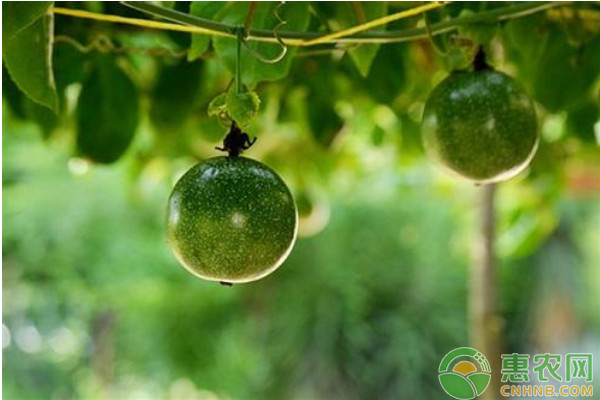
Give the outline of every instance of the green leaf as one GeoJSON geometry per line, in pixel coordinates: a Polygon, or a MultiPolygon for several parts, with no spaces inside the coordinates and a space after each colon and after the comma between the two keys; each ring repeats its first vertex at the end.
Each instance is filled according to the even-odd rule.
{"type": "Polygon", "coordinates": [[[3,76],[2,87],[2,94],[4,98],[16,117],[25,120],[32,120],[40,127],[44,138],[48,138],[58,123],[58,116],[51,110],[34,102],[21,92],[12,80],[6,69],[3,66],[2,71],[3,76]]]}
{"type": "Polygon", "coordinates": [[[545,53],[538,61],[536,73],[529,78],[533,80],[533,96],[551,112],[555,112],[576,107],[590,99],[592,86],[598,77],[598,73],[600,62],[600,36],[583,45],[572,48],[565,40],[561,32],[555,30],[550,36],[548,46],[545,53]]]}
{"type": "Polygon", "coordinates": [[[17,117],[21,119],[25,119],[25,111],[23,105],[23,94],[12,80],[6,69],[3,64],[2,71],[2,94],[3,98],[7,103],[13,113],[17,117]]]}
{"type": "Polygon", "coordinates": [[[470,67],[473,61],[473,55],[471,50],[463,46],[449,46],[448,50],[444,58],[444,62],[448,69],[448,70],[453,71],[466,69],[470,67]]]}
{"type": "Polygon", "coordinates": [[[34,102],[27,97],[23,97],[25,114],[29,120],[35,121],[41,130],[42,135],[44,139],[48,139],[57,126],[59,121],[59,119],[57,115],[46,107],[40,105],[34,102]]]}
{"type": "Polygon", "coordinates": [[[119,159],[127,149],[133,140],[138,121],[139,109],[139,102],[137,88],[130,78],[117,66],[113,57],[107,56],[101,56],[97,60],[93,70],[88,78],[84,83],[77,105],[77,148],[82,156],[100,163],[111,163],[119,159]]]}
{"type": "Polygon", "coordinates": [[[235,93],[233,88],[227,93],[223,93],[214,98],[210,103],[208,109],[208,115],[211,117],[216,117],[222,126],[227,127],[231,125],[232,120],[236,121],[241,127],[246,127],[257,113],[260,105],[260,98],[254,91],[239,93],[235,93]]]}
{"type": "MultiPolygon", "coordinates": [[[[450,71],[466,69],[470,67],[472,63],[474,55],[473,45],[469,41],[457,40],[455,32],[436,35],[432,36],[428,40],[440,59],[446,70],[450,71]]],[[[444,21],[444,17],[448,16],[448,10],[444,9],[431,10],[424,15],[425,22],[431,25],[444,21]]],[[[466,14],[474,12],[465,9],[462,12],[466,14]]]]}
{"type": "Polygon", "coordinates": [[[584,141],[590,143],[595,143],[594,125],[600,120],[600,109],[599,104],[595,101],[590,101],[570,111],[567,116],[566,123],[566,128],[568,133],[578,137],[584,141]]]}
{"type": "Polygon", "coordinates": [[[507,22],[502,31],[503,42],[505,50],[509,53],[509,57],[520,64],[531,64],[537,61],[544,53],[548,44],[548,30],[544,28],[545,18],[539,15],[534,15],[528,17],[511,20],[507,22]]]}
{"type": "Polygon", "coordinates": [[[344,121],[340,117],[332,104],[320,98],[314,100],[316,101],[309,100],[308,105],[308,121],[313,136],[317,143],[325,147],[329,147],[337,136],[344,125],[344,121]]]}
{"type": "Polygon", "coordinates": [[[155,86],[152,93],[152,101],[150,111],[150,118],[153,124],[160,130],[166,132],[176,130],[183,124],[194,108],[197,96],[200,89],[200,83],[202,71],[202,64],[199,62],[185,62],[185,60],[175,65],[162,64],[155,86]]]}
{"type": "MultiPolygon", "coordinates": [[[[196,16],[208,19],[214,19],[221,10],[227,6],[227,2],[217,1],[193,1],[190,10],[190,14],[196,16]]],[[[192,34],[190,48],[188,54],[188,61],[192,61],[198,59],[208,48],[210,44],[210,36],[208,35],[192,34]]]]}
{"type": "Polygon", "coordinates": [[[32,1],[18,1],[13,2],[2,2],[2,37],[3,47],[21,30],[28,26],[44,15],[53,2],[49,1],[44,2],[32,1]]]}
{"type": "Polygon", "coordinates": [[[86,62],[88,58],[87,54],[81,52],[71,45],[69,44],[61,43],[54,47],[53,60],[53,67],[55,74],[56,87],[59,94],[60,95],[68,85],[83,81],[85,77],[86,62]]]}
{"type": "MultiPolygon", "coordinates": [[[[352,60],[363,77],[367,76],[373,61],[379,50],[380,44],[365,44],[351,48],[348,52],[352,60]]],[[[362,23],[354,9],[349,2],[340,2],[335,4],[337,5],[337,21],[340,25],[341,29],[347,28],[362,23]]],[[[357,2],[361,6],[364,13],[365,20],[370,21],[383,16],[387,15],[387,2],[377,1],[372,2],[357,2]]],[[[377,28],[380,30],[385,30],[385,26],[377,28]]]]}
{"type": "Polygon", "coordinates": [[[227,111],[227,93],[222,93],[214,98],[209,104],[208,109],[208,113],[209,117],[216,117],[222,126],[227,127],[231,124],[231,119],[227,111]]]}
{"type": "Polygon", "coordinates": [[[376,100],[382,103],[389,104],[393,102],[402,92],[407,83],[407,77],[405,64],[407,44],[388,44],[385,48],[378,52],[370,69],[365,84],[365,91],[376,100]]]}
{"type": "Polygon", "coordinates": [[[3,45],[3,58],[7,69],[11,77],[18,87],[22,91],[34,101],[56,112],[58,107],[58,98],[52,68],[52,34],[53,16],[45,14],[14,34],[10,40],[3,45]]]}
{"type": "MultiPolygon", "coordinates": [[[[304,58],[294,69],[294,76],[298,81],[297,85],[307,87],[303,107],[306,117],[301,119],[306,122],[312,137],[316,143],[324,147],[330,146],[339,133],[345,123],[335,109],[336,102],[343,97],[337,83],[341,74],[338,64],[334,64],[330,59],[324,57],[304,58]]],[[[362,80],[349,78],[354,81],[362,80]]]]}
{"type": "MultiPolygon", "coordinates": [[[[480,22],[482,23],[476,23],[464,24],[459,26],[459,35],[467,37],[473,40],[478,45],[487,45],[491,41],[498,31],[498,23],[480,22]]],[[[466,9],[461,11],[458,17],[469,17],[476,14],[474,11],[466,9]]]]}
{"type": "MultiPolygon", "coordinates": [[[[278,80],[285,77],[288,73],[295,49],[290,47],[282,60],[273,64],[265,63],[254,57],[247,49],[243,47],[241,60],[242,80],[247,87],[253,88],[258,82],[278,80]]],[[[302,31],[307,28],[309,20],[309,2],[287,2],[280,8],[279,13],[283,20],[288,22],[281,29],[293,31],[302,31]]],[[[252,21],[252,29],[272,29],[279,23],[274,15],[274,10],[279,4],[275,2],[259,2],[252,21]]],[[[236,40],[231,38],[215,37],[213,43],[216,52],[226,66],[232,73],[235,69],[236,50],[237,46],[236,40]]],[[[247,15],[249,2],[233,2],[223,20],[225,22],[237,24],[243,24],[247,15]]],[[[281,47],[277,44],[251,42],[247,44],[256,52],[266,58],[273,58],[281,52],[281,47]]]]}
{"type": "Polygon", "coordinates": [[[244,127],[248,125],[251,120],[257,113],[260,105],[260,100],[258,95],[254,92],[234,93],[234,91],[230,90],[226,98],[226,104],[229,115],[233,120],[237,122],[239,126],[244,127]]]}
{"type": "Polygon", "coordinates": [[[559,26],[549,25],[546,19],[540,16],[532,16],[508,22],[502,32],[503,43],[507,58],[511,62],[517,67],[518,77],[527,87],[535,99],[551,112],[557,112],[579,106],[590,99],[591,90],[598,75],[598,67],[600,63],[600,36],[591,34],[589,40],[576,46],[571,46],[566,39],[565,34],[559,26]]]}
{"type": "Polygon", "coordinates": [[[227,124],[222,124],[217,120],[213,118],[199,118],[195,126],[197,134],[201,136],[203,139],[208,141],[212,143],[221,141],[224,135],[223,128],[228,130],[231,126],[231,121],[227,124]]]}

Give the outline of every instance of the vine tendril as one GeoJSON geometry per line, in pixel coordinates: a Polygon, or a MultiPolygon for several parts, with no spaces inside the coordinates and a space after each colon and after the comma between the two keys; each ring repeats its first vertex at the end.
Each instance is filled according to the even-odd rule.
{"type": "Polygon", "coordinates": [[[281,47],[280,53],[272,58],[267,58],[259,53],[248,44],[247,40],[247,32],[250,30],[251,26],[245,27],[244,32],[245,34],[243,38],[242,42],[251,55],[262,62],[269,64],[274,64],[280,61],[284,58],[287,53],[288,47],[284,42],[279,35],[279,30],[288,23],[284,20],[279,13],[281,7],[284,5],[285,1],[280,1],[278,5],[273,9],[273,14],[278,22],[276,26],[273,29],[273,35],[276,41],[281,47]]]}

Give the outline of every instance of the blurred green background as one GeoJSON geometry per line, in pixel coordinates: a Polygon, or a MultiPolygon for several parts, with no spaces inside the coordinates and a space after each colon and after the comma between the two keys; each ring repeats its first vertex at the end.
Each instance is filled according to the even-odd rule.
{"type": "MultiPolygon", "coordinates": [[[[379,47],[362,77],[359,62],[335,49],[320,55],[292,54],[283,80],[271,82],[256,78],[255,89],[262,99],[259,115],[247,130],[259,140],[245,155],[262,160],[281,174],[293,191],[300,210],[300,239],[282,268],[259,282],[229,288],[197,279],[180,267],[168,248],[164,227],[167,198],[176,179],[197,161],[214,155],[225,130],[205,114],[208,102],[227,87],[232,74],[223,67],[218,48],[206,47],[203,57],[190,63],[176,54],[190,47],[190,35],[131,29],[56,16],[54,54],[60,109],[57,117],[21,94],[3,71],[2,170],[3,397],[15,399],[445,399],[436,375],[440,360],[450,349],[469,345],[469,271],[476,234],[479,187],[443,175],[422,153],[418,125],[428,91],[446,75],[447,59],[435,52],[428,39],[379,47]],[[78,144],[82,114],[99,125],[122,121],[129,110],[112,107],[94,112],[78,110],[78,96],[96,65],[123,71],[135,85],[135,136],[115,163],[93,163],[78,144]],[[65,35],[85,43],[107,36],[114,47],[83,50],[64,39],[65,35]]],[[[526,173],[498,186],[496,206],[499,309],[504,353],[591,352],[596,356],[595,377],[600,369],[600,193],[598,104],[600,81],[600,35],[592,29],[574,32],[576,22],[556,21],[549,12],[494,25],[493,35],[486,39],[494,65],[516,77],[533,94],[539,114],[541,139],[539,152],[526,173]],[[528,53],[526,38],[535,33],[553,43],[539,50],[544,68],[535,67],[528,53]],[[573,55],[588,54],[565,66],[552,60],[570,60],[573,55]]],[[[324,19],[339,27],[345,19],[326,7],[313,5],[305,25],[315,30],[324,19]]],[[[144,17],[117,4],[67,2],[61,6],[144,17]]],[[[439,19],[459,16],[469,7],[453,4],[439,19]]],[[[387,27],[398,30],[416,23],[415,19],[387,27]]],[[[390,4],[382,12],[398,11],[406,5],[390,4]]],[[[483,9],[507,6],[493,1],[483,9]]]]}

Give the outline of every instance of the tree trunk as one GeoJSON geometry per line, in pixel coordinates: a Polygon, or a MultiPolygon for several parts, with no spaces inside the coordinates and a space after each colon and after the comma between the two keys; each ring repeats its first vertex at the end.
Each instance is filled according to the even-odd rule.
{"type": "Polygon", "coordinates": [[[92,322],[91,331],[92,335],[93,351],[91,357],[91,367],[99,392],[99,398],[107,399],[111,398],[109,391],[110,385],[112,381],[114,357],[114,340],[115,316],[114,312],[110,310],[103,310],[92,322]]]}
{"type": "Polygon", "coordinates": [[[473,248],[473,258],[471,267],[469,305],[470,317],[470,338],[471,346],[483,353],[489,361],[492,372],[492,379],[487,389],[480,398],[485,399],[494,399],[499,398],[502,342],[501,333],[501,322],[497,312],[497,305],[498,301],[496,264],[494,248],[495,230],[495,198],[496,184],[489,184],[481,187],[481,195],[479,204],[478,223],[478,229],[473,248]]]}

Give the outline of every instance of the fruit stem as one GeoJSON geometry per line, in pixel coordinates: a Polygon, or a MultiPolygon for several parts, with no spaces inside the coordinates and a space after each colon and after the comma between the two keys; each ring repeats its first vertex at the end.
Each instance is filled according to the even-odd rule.
{"type": "Polygon", "coordinates": [[[242,42],[244,39],[244,27],[238,27],[236,32],[237,40],[236,56],[235,69],[235,85],[236,94],[242,93],[241,64],[241,50],[242,42]]]}
{"type": "Polygon", "coordinates": [[[479,71],[490,70],[493,68],[487,63],[486,59],[486,55],[484,51],[482,46],[480,46],[477,52],[473,61],[473,66],[475,71],[479,71]]]}

